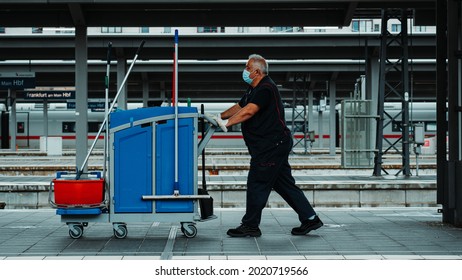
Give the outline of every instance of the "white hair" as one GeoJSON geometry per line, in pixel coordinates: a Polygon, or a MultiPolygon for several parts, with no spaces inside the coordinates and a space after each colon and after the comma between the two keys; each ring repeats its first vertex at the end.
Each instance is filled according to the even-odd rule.
{"type": "Polygon", "coordinates": [[[253,60],[255,66],[262,71],[263,74],[269,74],[269,69],[268,64],[265,59],[261,55],[255,54],[253,54],[249,56],[249,60],[253,60]]]}

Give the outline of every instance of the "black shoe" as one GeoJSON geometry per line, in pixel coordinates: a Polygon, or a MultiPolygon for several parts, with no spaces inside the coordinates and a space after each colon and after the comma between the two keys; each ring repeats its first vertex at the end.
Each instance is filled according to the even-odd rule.
{"type": "Polygon", "coordinates": [[[291,233],[294,235],[304,235],[308,233],[313,230],[315,230],[323,226],[323,222],[320,220],[318,216],[316,216],[313,220],[309,220],[302,223],[300,227],[296,227],[292,229],[291,233]]]}
{"type": "Polygon", "coordinates": [[[228,235],[232,237],[244,237],[248,236],[253,237],[257,237],[261,236],[261,232],[259,228],[257,227],[251,227],[241,224],[240,226],[234,229],[229,229],[227,232],[228,235]]]}

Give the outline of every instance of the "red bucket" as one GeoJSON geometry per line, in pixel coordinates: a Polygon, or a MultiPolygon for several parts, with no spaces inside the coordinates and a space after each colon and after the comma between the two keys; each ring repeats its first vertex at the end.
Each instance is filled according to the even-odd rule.
{"type": "Polygon", "coordinates": [[[70,206],[79,205],[97,205],[102,203],[104,196],[104,179],[92,180],[61,180],[55,179],[53,181],[54,185],[54,189],[55,203],[58,205],[66,205],[70,206]]]}

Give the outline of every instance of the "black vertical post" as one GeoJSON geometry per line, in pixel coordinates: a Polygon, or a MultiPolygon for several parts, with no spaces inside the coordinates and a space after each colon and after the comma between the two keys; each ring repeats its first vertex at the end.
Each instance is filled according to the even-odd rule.
{"type": "Polygon", "coordinates": [[[373,176],[381,176],[382,167],[383,145],[384,102],[385,98],[385,85],[386,67],[387,45],[387,37],[388,33],[387,26],[388,19],[385,14],[385,10],[382,10],[381,35],[380,57],[379,80],[379,87],[377,111],[378,117],[377,121],[376,144],[376,152],[374,160],[374,169],[373,176]]]}
{"type": "Polygon", "coordinates": [[[444,215],[444,220],[448,221],[455,225],[462,226],[462,176],[461,145],[462,136],[461,135],[461,124],[460,120],[461,114],[461,91],[459,83],[461,78],[460,75],[460,56],[461,20],[460,9],[461,11],[460,1],[448,0],[447,5],[447,29],[448,43],[447,47],[448,65],[447,67],[448,75],[448,140],[449,152],[447,194],[445,192],[446,207],[444,215]]]}
{"type": "MultiPolygon", "coordinates": [[[[205,146],[204,149],[202,151],[202,188],[205,192],[207,188],[206,186],[206,182],[205,159],[205,146]]],[[[200,124],[201,126],[201,133],[202,139],[204,139],[205,133],[205,122],[203,118],[202,119],[200,124]]],[[[204,108],[204,104],[201,104],[201,114],[204,115],[205,113],[204,108]]]]}
{"type": "MultiPolygon", "coordinates": [[[[409,59],[408,42],[408,25],[409,9],[393,10],[382,9],[382,21],[380,62],[379,83],[379,91],[377,109],[378,118],[377,121],[376,150],[374,171],[373,176],[380,176],[382,171],[388,174],[383,167],[383,155],[392,149],[397,151],[401,151],[402,159],[402,168],[396,175],[402,173],[406,176],[411,176],[410,167],[409,106],[409,88],[410,90],[408,59],[409,59]],[[385,126],[393,125],[393,123],[400,115],[396,115],[392,116],[385,111],[384,102],[390,99],[389,95],[393,95],[398,96],[402,103],[402,107],[400,112],[401,116],[402,133],[400,139],[392,143],[384,139],[383,131],[385,126]],[[388,31],[387,21],[392,18],[397,19],[401,22],[401,31],[398,35],[390,34],[388,31]],[[387,58],[388,53],[387,48],[393,46],[393,48],[395,43],[401,50],[401,54],[396,63],[387,58]],[[387,80],[387,74],[394,71],[401,72],[401,80],[397,83],[391,79],[387,80]],[[383,152],[383,142],[385,140],[391,145],[383,152]],[[400,142],[401,146],[397,146],[400,142]]],[[[389,58],[394,58],[392,53],[389,58]]]]}
{"type": "Polygon", "coordinates": [[[9,112],[1,112],[1,135],[0,133],[1,139],[1,148],[4,149],[8,149],[10,148],[9,141],[9,136],[10,138],[9,131],[9,112]]]}
{"type": "Polygon", "coordinates": [[[409,91],[410,87],[409,78],[408,60],[409,56],[408,47],[408,21],[407,10],[403,9],[401,12],[401,24],[402,56],[402,81],[403,85],[402,92],[402,155],[402,170],[404,176],[411,176],[410,167],[410,157],[409,128],[409,97],[410,93],[409,91]]]}
{"type": "Polygon", "coordinates": [[[446,34],[447,30],[447,1],[436,1],[436,35],[437,39],[436,52],[436,78],[437,122],[437,203],[443,206],[443,222],[450,222],[446,214],[450,212],[447,206],[447,194],[448,182],[447,178],[448,174],[446,153],[447,147],[446,140],[448,129],[446,105],[448,96],[447,87],[448,76],[447,73],[447,38],[446,34]]]}

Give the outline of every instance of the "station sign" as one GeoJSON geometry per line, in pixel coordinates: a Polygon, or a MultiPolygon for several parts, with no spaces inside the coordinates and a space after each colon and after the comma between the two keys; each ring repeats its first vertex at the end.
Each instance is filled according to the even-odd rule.
{"type": "Polygon", "coordinates": [[[36,83],[35,76],[35,72],[5,72],[1,73],[0,71],[0,89],[15,89],[34,88],[36,83]]]}
{"type": "Polygon", "coordinates": [[[75,99],[75,89],[73,88],[36,88],[34,89],[25,89],[24,92],[24,99],[56,100],[69,99],[75,99]]]}
{"type": "MultiPolygon", "coordinates": [[[[104,112],[105,110],[105,105],[104,101],[100,102],[96,101],[90,101],[86,104],[88,104],[88,109],[91,109],[92,111],[99,112],[104,112]]],[[[69,102],[68,100],[67,105],[67,109],[76,109],[76,103],[74,102],[69,102]]]]}

